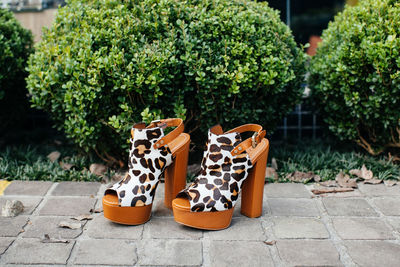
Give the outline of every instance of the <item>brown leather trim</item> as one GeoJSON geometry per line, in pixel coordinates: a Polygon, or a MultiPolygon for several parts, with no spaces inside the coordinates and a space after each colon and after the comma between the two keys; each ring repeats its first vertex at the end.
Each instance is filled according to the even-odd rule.
{"type": "Polygon", "coordinates": [[[245,124],[232,129],[226,132],[228,133],[237,132],[241,133],[246,132],[261,132],[263,128],[261,125],[255,124],[245,124]]]}
{"type": "Polygon", "coordinates": [[[156,122],[151,123],[149,126],[155,127],[159,125],[164,124],[168,127],[176,127],[175,129],[170,132],[170,133],[163,137],[159,140],[153,145],[154,148],[158,148],[166,145],[176,138],[177,137],[184,131],[184,127],[183,120],[179,118],[171,118],[169,119],[163,119],[156,122]]]}
{"type": "Polygon", "coordinates": [[[223,130],[221,126],[222,125],[217,124],[210,128],[210,132],[217,135],[223,134],[223,130]]]}
{"type": "MultiPolygon", "coordinates": [[[[262,130],[262,126],[255,124],[247,124],[235,128],[227,132],[245,132],[252,131],[258,134],[255,137],[256,145],[259,144],[266,134],[266,130],[262,130]]],[[[238,155],[242,153],[248,149],[248,148],[253,146],[253,137],[251,137],[243,141],[232,150],[231,153],[234,156],[238,155]]]]}
{"type": "Polygon", "coordinates": [[[143,122],[138,122],[140,123],[136,123],[132,126],[131,131],[131,136],[133,140],[134,137],[134,129],[142,129],[146,128],[146,124],[143,122]]]}

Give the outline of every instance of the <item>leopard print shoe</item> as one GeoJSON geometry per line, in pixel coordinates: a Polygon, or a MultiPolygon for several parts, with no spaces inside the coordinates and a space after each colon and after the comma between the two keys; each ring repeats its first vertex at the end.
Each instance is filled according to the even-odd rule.
{"type": "Polygon", "coordinates": [[[190,138],[189,134],[183,133],[183,121],[180,119],[166,119],[152,122],[148,127],[143,123],[135,124],[131,131],[131,145],[128,164],[129,169],[124,179],[107,189],[102,201],[105,218],[120,224],[136,225],[144,223],[149,220],[151,213],[151,209],[155,194],[161,175],[164,174],[165,180],[165,191],[164,204],[171,209],[171,203],[174,196],[186,186],[186,175],[190,138]],[[168,134],[164,135],[163,129],[167,127],[177,127],[168,134]]]}
{"type": "Polygon", "coordinates": [[[265,137],[265,132],[259,124],[247,124],[233,129],[225,133],[219,125],[212,127],[209,131],[208,136],[207,149],[204,153],[200,174],[190,186],[179,193],[172,203],[175,222],[198,229],[217,230],[226,228],[230,225],[235,205],[242,191],[241,208],[241,213],[249,217],[259,217],[262,213],[263,192],[266,166],[269,148],[269,143],[265,137]],[[254,132],[252,137],[242,141],[240,133],[245,132],[254,132]]]}

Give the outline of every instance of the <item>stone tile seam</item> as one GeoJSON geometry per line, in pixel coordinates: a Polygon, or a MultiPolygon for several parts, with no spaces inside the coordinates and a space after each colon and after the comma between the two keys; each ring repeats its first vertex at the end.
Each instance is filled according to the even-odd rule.
{"type": "Polygon", "coordinates": [[[43,197],[40,203],[36,207],[32,213],[32,216],[36,216],[39,215],[39,211],[46,205],[48,196],[49,196],[54,189],[55,189],[58,184],[59,183],[53,183],[47,191],[45,195],[43,197]]]}
{"type": "MultiPolygon", "coordinates": [[[[268,220],[264,217],[262,218],[261,219],[261,224],[263,228],[264,233],[267,240],[277,240],[276,236],[273,230],[272,230],[274,225],[275,226],[274,222],[272,220],[268,220]]],[[[282,259],[279,254],[276,244],[273,245],[268,247],[272,261],[275,264],[273,265],[279,267],[284,266],[282,259]]]]}
{"type": "Polygon", "coordinates": [[[314,198],[314,201],[320,213],[321,220],[325,226],[325,227],[329,234],[329,236],[328,240],[330,240],[337,251],[339,255],[339,259],[341,263],[345,266],[357,266],[354,262],[353,260],[348,253],[343,241],[338,234],[333,226],[333,223],[321,198],[314,198]]]}
{"type": "Polygon", "coordinates": [[[2,255],[1,253],[0,260],[0,265],[3,264],[4,258],[3,260],[3,255],[9,250],[11,246],[13,246],[16,241],[22,239],[22,235],[25,231],[25,227],[26,228],[28,224],[29,226],[30,216],[32,215],[29,215],[28,214],[26,223],[23,225],[21,230],[15,238],[8,246],[4,251],[2,255]]]}
{"type": "Polygon", "coordinates": [[[396,241],[396,243],[400,245],[400,233],[398,233],[396,229],[389,223],[387,216],[385,216],[375,204],[373,200],[375,199],[372,197],[365,197],[365,199],[370,206],[372,207],[382,220],[389,228],[392,232],[392,234],[394,237],[396,241]]]}
{"type": "MultiPolygon", "coordinates": [[[[91,223],[88,221],[86,221],[86,223],[82,225],[82,232],[74,239],[75,241],[75,243],[71,249],[69,256],[66,262],[67,264],[67,266],[73,266],[75,265],[73,262],[75,259],[78,252],[78,248],[81,240],[84,240],[83,236],[84,237],[86,233],[85,230],[86,232],[85,226],[86,226],[91,223]]],[[[93,205],[93,207],[96,207],[97,199],[93,205]]],[[[94,219],[90,220],[93,221],[93,220],[94,219]]],[[[89,214],[89,211],[88,212],[89,214]]]]}

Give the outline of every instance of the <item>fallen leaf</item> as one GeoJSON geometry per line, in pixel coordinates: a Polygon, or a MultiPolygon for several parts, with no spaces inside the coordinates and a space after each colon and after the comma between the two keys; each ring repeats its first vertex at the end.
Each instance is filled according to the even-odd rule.
{"type": "MultiPolygon", "coordinates": [[[[316,175],[312,172],[311,171],[306,173],[304,172],[298,171],[294,171],[296,172],[291,173],[286,176],[286,178],[293,182],[294,182],[306,183],[313,179],[316,175]]],[[[319,175],[318,177],[320,178],[319,175]]]]}
{"type": "Polygon", "coordinates": [[[52,162],[54,162],[58,160],[61,154],[59,151],[55,151],[51,152],[51,153],[47,155],[47,158],[52,162]]]}
{"type": "Polygon", "coordinates": [[[275,158],[272,158],[271,162],[271,166],[273,169],[278,170],[278,167],[277,162],[275,158]]]}
{"type": "Polygon", "coordinates": [[[99,176],[103,176],[105,172],[106,173],[108,169],[107,166],[106,166],[102,164],[94,163],[90,165],[89,169],[91,173],[96,175],[99,176]]]}
{"type": "Polygon", "coordinates": [[[266,170],[265,177],[268,178],[273,178],[274,180],[278,180],[278,175],[275,169],[270,167],[267,167],[266,170]]]}
{"type": "Polygon", "coordinates": [[[326,187],[337,187],[338,185],[336,181],[334,180],[326,180],[328,181],[321,182],[318,184],[326,187]]]}
{"type": "Polygon", "coordinates": [[[265,241],[263,242],[267,245],[271,245],[269,246],[276,244],[277,241],[275,240],[271,240],[269,241],[265,241]]]}
{"type": "Polygon", "coordinates": [[[393,180],[384,180],[384,184],[389,187],[396,185],[398,182],[399,181],[393,180]]]}
{"type": "Polygon", "coordinates": [[[84,215],[74,216],[76,217],[72,217],[70,218],[78,221],[87,220],[92,220],[93,218],[93,216],[89,214],[82,214],[84,215]]]}
{"type": "Polygon", "coordinates": [[[315,194],[318,195],[320,194],[331,193],[350,192],[355,190],[352,188],[343,188],[335,187],[332,187],[328,188],[318,188],[310,190],[315,194]]]}
{"type": "Polygon", "coordinates": [[[18,215],[24,211],[24,206],[22,202],[18,200],[7,200],[2,209],[1,215],[5,217],[14,217],[18,215]]]}
{"type": "Polygon", "coordinates": [[[316,183],[317,181],[317,183],[321,181],[321,177],[319,175],[315,175],[313,178],[316,183]]]}
{"type": "Polygon", "coordinates": [[[94,209],[92,207],[92,210],[91,208],[89,212],[92,213],[100,213],[104,211],[100,208],[94,209]]]}
{"type": "Polygon", "coordinates": [[[338,184],[340,187],[347,188],[355,188],[359,187],[357,185],[356,179],[350,179],[350,176],[341,172],[335,177],[335,180],[338,184]]]}
{"type": "Polygon", "coordinates": [[[77,222],[72,222],[62,221],[59,223],[59,227],[73,229],[80,229],[82,227],[81,223],[77,222]]]}
{"type": "Polygon", "coordinates": [[[40,241],[43,243],[67,243],[71,242],[69,240],[61,239],[50,238],[48,234],[44,234],[44,238],[40,241]]]}
{"type": "Polygon", "coordinates": [[[364,181],[364,184],[378,184],[382,183],[382,180],[374,178],[373,179],[369,179],[364,181]]]}
{"type": "Polygon", "coordinates": [[[68,163],[60,162],[60,165],[62,169],[67,170],[76,169],[76,166],[73,164],[68,163]]]}
{"type": "Polygon", "coordinates": [[[373,173],[372,171],[367,169],[365,165],[363,164],[361,169],[353,169],[349,171],[350,173],[351,174],[356,176],[365,180],[368,180],[373,178],[373,173]]]}

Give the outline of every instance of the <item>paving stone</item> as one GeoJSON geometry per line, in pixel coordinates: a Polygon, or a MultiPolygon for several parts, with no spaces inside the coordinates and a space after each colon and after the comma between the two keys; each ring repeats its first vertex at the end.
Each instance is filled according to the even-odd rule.
{"type": "Polygon", "coordinates": [[[294,239],[299,238],[311,238],[320,239],[329,238],[329,234],[324,224],[320,219],[310,218],[288,217],[276,217],[272,219],[274,223],[273,229],[275,234],[277,238],[285,238],[283,239],[292,238],[294,239]]]}
{"type": "Polygon", "coordinates": [[[400,216],[400,194],[399,197],[396,198],[392,197],[387,197],[377,198],[373,200],[374,203],[377,207],[384,215],[389,216],[400,216]]]}
{"type": "Polygon", "coordinates": [[[165,188],[165,183],[162,183],[160,182],[157,187],[155,197],[155,199],[164,200],[165,188]]]}
{"type": "MultiPolygon", "coordinates": [[[[74,239],[82,233],[82,229],[72,229],[62,228],[58,226],[61,221],[72,222],[78,222],[70,219],[70,216],[66,217],[58,217],[60,216],[54,217],[40,216],[32,219],[30,225],[26,229],[22,236],[25,238],[43,238],[44,235],[47,234],[51,237],[55,238],[66,239],[74,239]]],[[[82,227],[83,227],[86,221],[81,221],[82,227]]]]}
{"type": "Polygon", "coordinates": [[[85,228],[87,228],[87,235],[93,238],[128,239],[140,239],[143,231],[143,225],[131,226],[114,223],[105,218],[104,218],[103,214],[98,214],[93,220],[88,222],[85,228]]]}
{"type": "Polygon", "coordinates": [[[14,240],[14,238],[2,237],[0,239],[0,255],[4,253],[5,251],[10,245],[14,240]]]}
{"type": "Polygon", "coordinates": [[[52,185],[53,184],[52,182],[40,181],[14,181],[4,190],[4,195],[19,195],[40,196],[44,196],[52,185]]]}
{"type": "Polygon", "coordinates": [[[390,239],[394,239],[391,229],[382,221],[378,219],[364,218],[333,218],[333,225],[337,232],[339,236],[343,239],[367,239],[371,240],[375,239],[380,240],[390,239]]]}
{"type": "Polygon", "coordinates": [[[27,223],[29,219],[27,216],[22,216],[20,215],[16,217],[4,217],[0,216],[0,237],[14,237],[16,236],[23,231],[23,228],[27,223]]]}
{"type": "Polygon", "coordinates": [[[51,194],[54,196],[88,196],[93,195],[93,196],[97,195],[98,192],[101,185],[101,183],[95,182],[60,182],[52,192],[51,194]]]}
{"type": "Polygon", "coordinates": [[[398,267],[400,262],[400,245],[387,241],[347,241],[344,243],[350,256],[353,260],[358,266],[369,267],[383,266],[388,267],[398,267]]]}
{"type": "Polygon", "coordinates": [[[41,209],[39,213],[41,215],[47,215],[70,216],[76,216],[89,213],[90,209],[94,208],[95,203],[97,199],[91,198],[67,198],[69,197],[61,198],[48,198],[46,203],[41,209]]]}
{"type": "Polygon", "coordinates": [[[311,217],[318,216],[319,212],[313,200],[311,199],[296,199],[274,198],[272,199],[268,199],[267,202],[271,210],[272,215],[283,216],[298,216],[311,217]]]}
{"type": "Polygon", "coordinates": [[[7,200],[17,200],[21,201],[24,206],[24,209],[21,215],[28,215],[32,214],[32,213],[42,200],[42,198],[38,197],[1,197],[0,200],[0,208],[5,204],[7,200]]]}
{"type": "Polygon", "coordinates": [[[400,186],[395,186],[389,187],[383,184],[372,185],[370,184],[365,184],[359,183],[359,187],[360,191],[366,195],[371,196],[400,196],[400,186]]]}
{"type": "Polygon", "coordinates": [[[281,258],[285,263],[283,266],[340,266],[342,265],[339,259],[339,255],[337,251],[331,241],[325,240],[278,240],[276,244],[278,249],[279,254],[281,258]]]}
{"type": "Polygon", "coordinates": [[[244,218],[233,218],[232,221],[231,226],[223,230],[215,231],[208,231],[204,232],[205,237],[207,237],[212,240],[260,240],[262,241],[266,239],[261,223],[260,219],[254,218],[248,218],[242,217],[244,218]]]}
{"type": "Polygon", "coordinates": [[[400,218],[389,218],[387,219],[389,223],[396,231],[400,233],[400,218]]]}
{"type": "Polygon", "coordinates": [[[124,240],[102,239],[95,240],[83,240],[78,244],[79,248],[75,259],[73,264],[78,264],[93,265],[97,264],[102,265],[131,265],[135,264],[137,260],[136,249],[136,244],[133,242],[124,240]]]}
{"type": "Polygon", "coordinates": [[[349,199],[327,198],[322,199],[322,200],[325,207],[329,215],[334,216],[376,216],[378,215],[374,210],[367,202],[366,200],[362,199],[349,199]]]}
{"type": "Polygon", "coordinates": [[[13,263],[14,264],[66,264],[75,241],[71,241],[70,243],[41,243],[39,239],[20,239],[15,241],[9,249],[3,254],[2,259],[5,262],[9,264],[13,263]]]}
{"type": "Polygon", "coordinates": [[[148,221],[144,226],[143,238],[147,238],[174,239],[197,239],[201,238],[203,234],[201,230],[188,227],[181,225],[177,223],[172,219],[167,219],[159,217],[155,217],[148,221]]]}
{"type": "Polygon", "coordinates": [[[263,267],[274,266],[268,247],[262,242],[258,241],[212,241],[210,245],[210,258],[213,265],[214,266],[222,267],[241,266],[263,267]]]}
{"type": "MultiPolygon", "coordinates": [[[[241,194],[240,194],[234,208],[233,217],[240,217],[249,218],[241,213],[241,194]]],[[[268,204],[265,197],[264,198],[262,209],[262,213],[261,216],[264,217],[269,216],[268,204]]]]}
{"type": "Polygon", "coordinates": [[[164,204],[164,199],[162,198],[155,198],[153,203],[152,212],[152,216],[159,217],[173,217],[173,212],[172,210],[167,208],[164,204]]]}
{"type": "Polygon", "coordinates": [[[264,190],[265,196],[269,198],[311,198],[311,194],[309,192],[305,187],[304,184],[294,183],[271,183],[273,184],[269,184],[265,185],[264,190]]]}
{"type": "Polygon", "coordinates": [[[202,244],[200,240],[183,240],[161,239],[145,239],[140,242],[138,246],[139,264],[142,265],[151,265],[164,266],[168,265],[179,266],[200,266],[202,263],[202,244]]]}

